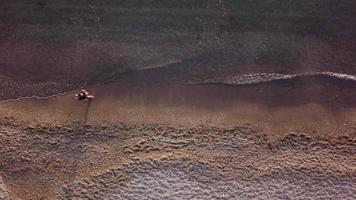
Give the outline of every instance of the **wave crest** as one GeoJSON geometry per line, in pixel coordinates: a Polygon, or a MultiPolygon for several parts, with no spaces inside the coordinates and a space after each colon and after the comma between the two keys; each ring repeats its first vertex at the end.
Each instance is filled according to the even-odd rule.
{"type": "Polygon", "coordinates": [[[291,74],[268,73],[260,73],[246,74],[216,79],[211,79],[196,83],[198,82],[192,83],[195,84],[219,84],[238,85],[242,85],[257,84],[275,81],[278,80],[288,80],[296,78],[311,77],[309,78],[316,77],[325,77],[336,78],[341,80],[356,81],[356,76],[354,75],[340,73],[330,72],[313,72],[313,73],[291,74]]]}

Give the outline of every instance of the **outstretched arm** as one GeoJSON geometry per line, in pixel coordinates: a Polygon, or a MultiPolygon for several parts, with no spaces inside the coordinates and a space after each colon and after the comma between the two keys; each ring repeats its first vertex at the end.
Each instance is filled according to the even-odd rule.
{"type": "Polygon", "coordinates": [[[84,95],[88,95],[89,94],[86,90],[82,89],[80,90],[84,93],[86,94],[84,95]]]}

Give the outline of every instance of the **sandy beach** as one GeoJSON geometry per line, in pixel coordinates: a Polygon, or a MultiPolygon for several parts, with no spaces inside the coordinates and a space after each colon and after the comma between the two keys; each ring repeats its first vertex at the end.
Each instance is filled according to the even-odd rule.
{"type": "Polygon", "coordinates": [[[213,199],[278,199],[328,199],[337,200],[356,199],[356,29],[356,5],[354,1],[284,0],[265,1],[259,0],[171,0],[167,1],[79,0],[74,1],[48,0],[0,0],[0,200],[91,200],[150,199],[154,200],[213,199]],[[82,87],[95,99],[80,101],[76,96],[82,87]]]}

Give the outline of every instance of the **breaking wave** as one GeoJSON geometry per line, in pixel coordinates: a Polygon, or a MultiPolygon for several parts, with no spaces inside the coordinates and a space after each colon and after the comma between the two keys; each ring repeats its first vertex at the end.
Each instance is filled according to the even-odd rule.
{"type": "Polygon", "coordinates": [[[218,84],[239,85],[243,85],[258,84],[276,81],[281,80],[289,80],[303,78],[335,78],[341,80],[351,81],[355,81],[356,83],[356,76],[354,75],[338,73],[330,72],[313,72],[313,73],[291,74],[268,73],[258,73],[238,75],[233,76],[224,78],[212,79],[205,80],[205,81],[191,83],[194,84],[218,84]]]}

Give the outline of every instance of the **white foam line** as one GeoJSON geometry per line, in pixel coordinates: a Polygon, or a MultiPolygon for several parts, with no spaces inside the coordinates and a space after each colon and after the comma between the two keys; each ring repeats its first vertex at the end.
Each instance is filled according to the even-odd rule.
{"type": "Polygon", "coordinates": [[[27,99],[45,99],[43,100],[56,97],[61,96],[63,96],[69,93],[71,93],[79,90],[77,88],[76,90],[64,91],[66,92],[58,93],[53,95],[47,96],[35,96],[21,97],[13,99],[8,99],[0,101],[0,103],[2,103],[16,101],[27,99]]]}
{"type": "MultiPolygon", "coordinates": [[[[26,99],[47,99],[56,97],[61,96],[63,96],[69,93],[76,92],[80,90],[81,89],[76,89],[72,90],[64,91],[64,92],[51,95],[47,96],[34,96],[22,97],[11,99],[1,100],[0,103],[6,102],[15,101],[26,99]]],[[[95,84],[90,86],[91,88],[103,85],[106,85],[102,83],[97,83],[99,84],[95,84]]]]}
{"type": "Polygon", "coordinates": [[[344,74],[340,73],[328,72],[324,72],[322,73],[330,76],[333,76],[339,78],[350,80],[355,80],[356,82],[356,76],[354,75],[344,74]]]}
{"type": "MultiPolygon", "coordinates": [[[[234,76],[221,80],[209,80],[201,82],[194,82],[188,84],[194,84],[215,83],[223,83],[233,85],[244,85],[269,82],[276,80],[286,80],[291,79],[297,77],[309,76],[318,75],[324,75],[332,77],[334,77],[346,80],[351,80],[356,81],[356,75],[345,74],[341,73],[329,72],[310,72],[312,73],[290,74],[266,73],[260,73],[244,74],[236,76],[234,76]],[[249,77],[256,76],[277,76],[277,77],[266,80],[256,81],[252,80],[248,81],[245,80],[245,83],[233,83],[234,82],[233,78],[249,77]]],[[[67,91],[66,91],[62,93],[58,93],[53,95],[47,96],[39,96],[21,97],[13,99],[8,99],[0,101],[0,103],[2,103],[21,100],[26,99],[47,99],[55,97],[62,96],[66,95],[66,94],[78,91],[78,89],[67,91]]],[[[103,85],[105,84],[97,84],[92,86],[93,87],[103,85]]],[[[238,79],[237,82],[239,81],[238,79]]]]}
{"type": "Polygon", "coordinates": [[[245,85],[270,82],[277,80],[285,80],[292,79],[297,77],[318,76],[325,76],[334,77],[345,80],[349,80],[356,81],[356,76],[354,75],[330,72],[310,72],[312,73],[291,74],[287,74],[267,73],[262,73],[244,74],[236,76],[228,77],[224,79],[211,80],[207,80],[199,83],[223,83],[233,85],[245,85]],[[248,79],[250,78],[261,78],[259,79],[248,79]]]}

